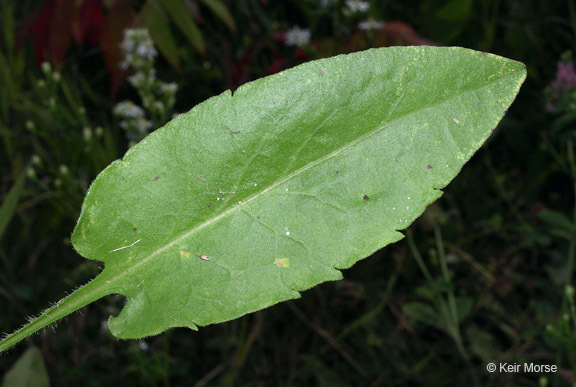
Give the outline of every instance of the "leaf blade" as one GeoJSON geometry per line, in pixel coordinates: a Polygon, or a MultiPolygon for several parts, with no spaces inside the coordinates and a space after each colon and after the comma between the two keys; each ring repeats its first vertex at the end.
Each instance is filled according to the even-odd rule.
{"type": "Polygon", "coordinates": [[[104,260],[110,284],[130,300],[119,316],[110,319],[110,329],[119,337],[132,338],[155,334],[174,326],[192,327],[223,321],[299,296],[299,292],[324,281],[342,278],[340,271],[386,245],[403,238],[397,230],[405,229],[440,193],[491,132],[515,96],[525,75],[523,64],[458,48],[413,47],[374,50],[317,61],[249,84],[206,101],[151,135],[127,153],[123,160],[111,164],[92,184],[72,239],[76,250],[87,258],[104,260]]]}

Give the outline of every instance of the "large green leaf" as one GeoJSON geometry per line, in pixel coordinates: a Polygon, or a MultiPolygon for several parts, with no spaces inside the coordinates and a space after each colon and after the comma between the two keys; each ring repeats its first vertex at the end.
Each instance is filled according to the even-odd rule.
{"type": "Polygon", "coordinates": [[[105,262],[105,270],[93,280],[0,344],[0,351],[45,325],[105,295],[116,293],[125,295],[129,300],[120,314],[109,321],[110,330],[118,337],[133,338],[156,334],[171,327],[204,325],[224,321],[300,296],[299,292],[322,282],[342,278],[340,271],[384,246],[403,238],[401,232],[433,201],[490,134],[515,97],[525,77],[525,65],[504,58],[460,48],[396,47],[367,51],[315,61],[242,86],[232,94],[229,90],[208,100],[153,133],[104,170],[90,187],[72,240],[77,251],[86,258],[105,262]]]}

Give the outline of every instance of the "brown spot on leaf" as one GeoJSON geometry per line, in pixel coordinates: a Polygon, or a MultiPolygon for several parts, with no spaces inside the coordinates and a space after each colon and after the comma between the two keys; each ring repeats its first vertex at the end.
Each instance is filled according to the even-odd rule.
{"type": "Polygon", "coordinates": [[[231,134],[235,135],[240,133],[240,131],[236,130],[236,131],[231,129],[227,127],[225,128],[229,130],[231,134]]]}
{"type": "Polygon", "coordinates": [[[277,258],[274,263],[277,267],[282,268],[288,268],[290,265],[290,259],[288,258],[277,258]]]}

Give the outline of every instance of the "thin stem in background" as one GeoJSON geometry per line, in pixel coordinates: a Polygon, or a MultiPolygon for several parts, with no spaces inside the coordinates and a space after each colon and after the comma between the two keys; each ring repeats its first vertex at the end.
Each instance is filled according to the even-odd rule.
{"type": "Polygon", "coordinates": [[[449,273],[440,229],[438,225],[434,223],[434,232],[438,255],[444,280],[448,285],[448,298],[451,314],[451,328],[453,333],[453,337],[455,341],[461,356],[465,362],[471,378],[475,386],[477,385],[477,381],[474,375],[473,369],[471,365],[470,360],[466,353],[460,329],[460,321],[456,305],[452,283],[449,273]]]}
{"type": "MultiPolygon", "coordinates": [[[[574,201],[573,218],[573,224],[576,225],[576,158],[574,152],[574,143],[572,139],[570,139],[567,144],[567,154],[569,169],[571,176],[573,184],[574,201]]],[[[574,262],[576,258],[576,238],[572,237],[570,241],[568,252],[568,258],[567,271],[568,275],[567,280],[567,284],[573,285],[573,278],[574,262]]]]}
{"type": "Polygon", "coordinates": [[[407,233],[407,239],[411,250],[418,264],[425,276],[429,284],[433,291],[434,297],[442,312],[449,336],[451,336],[455,342],[459,353],[464,361],[471,379],[474,386],[478,385],[473,369],[465,349],[460,332],[458,315],[450,278],[447,267],[447,263],[445,255],[440,231],[438,226],[434,224],[435,238],[444,281],[448,284],[449,289],[448,294],[448,305],[441,294],[433,278],[425,264],[415,244],[410,229],[407,233]]]}

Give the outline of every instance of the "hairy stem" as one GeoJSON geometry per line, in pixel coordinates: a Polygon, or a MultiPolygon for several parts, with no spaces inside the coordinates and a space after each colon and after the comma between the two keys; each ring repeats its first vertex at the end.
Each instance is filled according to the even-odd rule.
{"type": "Polygon", "coordinates": [[[46,310],[40,315],[22,327],[0,341],[0,352],[5,351],[16,344],[35,333],[66,316],[97,300],[112,293],[110,289],[109,283],[106,272],[103,272],[93,280],[62,299],[46,310]]]}

